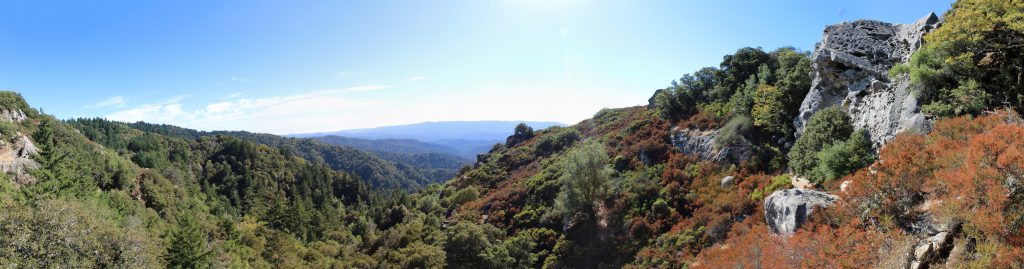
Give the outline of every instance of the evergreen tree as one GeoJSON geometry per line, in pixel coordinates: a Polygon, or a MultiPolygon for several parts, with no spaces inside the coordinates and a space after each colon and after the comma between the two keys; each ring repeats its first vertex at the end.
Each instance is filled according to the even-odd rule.
{"type": "Polygon", "coordinates": [[[209,252],[206,245],[207,239],[206,233],[199,227],[197,222],[193,217],[186,213],[179,216],[179,222],[176,229],[171,233],[169,243],[167,261],[169,268],[209,268],[209,252]]]}

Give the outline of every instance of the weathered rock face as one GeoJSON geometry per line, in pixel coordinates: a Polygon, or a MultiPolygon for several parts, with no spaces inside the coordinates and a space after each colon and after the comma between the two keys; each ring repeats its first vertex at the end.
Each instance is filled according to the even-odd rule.
{"type": "Polygon", "coordinates": [[[0,109],[0,121],[16,122],[20,122],[28,118],[26,115],[21,109],[16,110],[12,109],[0,109]]]}
{"type": "Polygon", "coordinates": [[[954,222],[932,226],[925,230],[921,231],[922,238],[913,246],[907,260],[907,268],[916,269],[929,268],[929,265],[938,263],[947,260],[951,250],[954,246],[953,242],[955,237],[959,232],[961,227],[961,223],[955,220],[954,222]]]}
{"type": "Polygon", "coordinates": [[[652,109],[655,108],[656,99],[657,97],[664,89],[657,89],[652,96],[648,99],[648,103],[647,107],[648,109],[652,109]]]}
{"type": "Polygon", "coordinates": [[[702,159],[722,163],[738,163],[749,158],[753,153],[753,146],[748,143],[737,145],[732,145],[721,148],[715,148],[714,141],[719,132],[718,130],[700,130],[676,127],[671,130],[671,141],[682,153],[690,155],[697,156],[702,159]]]}
{"type": "Polygon", "coordinates": [[[932,12],[913,24],[892,24],[870,20],[861,20],[829,26],[825,29],[822,41],[818,43],[812,55],[813,82],[812,87],[802,103],[799,114],[794,123],[798,137],[811,116],[819,110],[836,105],[841,106],[852,117],[855,128],[867,130],[875,147],[879,147],[900,132],[907,130],[926,130],[930,128],[930,122],[920,110],[909,79],[905,76],[890,80],[887,72],[895,64],[909,60],[911,54],[921,46],[923,35],[940,25],[942,21],[932,12]]]}
{"type": "Polygon", "coordinates": [[[13,142],[5,141],[0,141],[0,171],[13,175],[13,181],[18,184],[30,184],[35,182],[35,178],[28,174],[27,169],[38,167],[38,163],[29,158],[34,154],[38,153],[38,149],[31,141],[28,137],[19,133],[15,133],[13,142]]]}
{"type": "Polygon", "coordinates": [[[764,210],[766,221],[770,229],[773,233],[786,235],[794,233],[806,220],[813,211],[815,207],[826,207],[832,205],[838,197],[824,192],[813,190],[795,188],[791,189],[777,191],[766,198],[764,205],[764,210]]]}

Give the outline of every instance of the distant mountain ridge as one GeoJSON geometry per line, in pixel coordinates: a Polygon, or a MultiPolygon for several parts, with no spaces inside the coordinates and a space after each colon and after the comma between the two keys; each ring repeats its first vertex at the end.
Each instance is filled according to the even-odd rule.
{"type": "Polygon", "coordinates": [[[476,154],[487,152],[493,144],[504,142],[507,137],[512,134],[516,125],[523,122],[536,130],[545,129],[552,126],[568,126],[562,123],[538,121],[439,121],[411,124],[327,132],[286,135],[290,137],[307,138],[334,136],[368,139],[412,139],[453,148],[459,151],[456,155],[472,159],[476,154]]]}
{"type": "Polygon", "coordinates": [[[319,137],[310,137],[316,140],[327,143],[346,146],[366,151],[375,152],[387,152],[413,154],[438,153],[458,155],[458,150],[452,147],[434,143],[430,143],[412,139],[370,139],[330,135],[319,137]]]}

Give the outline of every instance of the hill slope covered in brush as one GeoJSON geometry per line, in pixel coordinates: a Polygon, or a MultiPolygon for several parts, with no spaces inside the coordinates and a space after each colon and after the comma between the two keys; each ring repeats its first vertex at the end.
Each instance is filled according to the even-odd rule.
{"type": "Polygon", "coordinates": [[[1024,5],[1018,1],[960,0],[941,19],[931,14],[912,24],[899,24],[862,20],[828,26],[816,50],[741,48],[715,65],[684,75],[653,95],[649,105],[600,110],[591,118],[571,126],[532,129],[525,125],[504,130],[513,134],[449,180],[439,184],[404,174],[398,166],[374,173],[378,159],[366,153],[309,140],[245,133],[204,133],[176,127],[89,120],[60,121],[31,108],[17,93],[0,93],[0,166],[8,180],[0,180],[0,264],[13,267],[91,267],[424,268],[749,268],[839,267],[862,268],[1012,268],[1024,263],[1024,198],[1020,179],[1024,177],[1024,123],[1019,115],[1024,72],[1020,50],[1024,41],[1024,5]]]}

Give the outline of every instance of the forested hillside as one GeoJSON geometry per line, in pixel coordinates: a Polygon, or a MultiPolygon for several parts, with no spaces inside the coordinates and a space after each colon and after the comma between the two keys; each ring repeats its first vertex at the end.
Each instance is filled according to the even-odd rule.
{"type": "Polygon", "coordinates": [[[322,137],[312,137],[312,139],[328,144],[350,147],[371,153],[385,160],[414,167],[422,171],[439,182],[452,178],[464,166],[472,164],[472,160],[461,156],[462,152],[452,147],[409,139],[365,139],[335,136],[324,136],[322,137]]]}
{"type": "Polygon", "coordinates": [[[451,165],[381,156],[388,161],[361,151],[316,141],[240,132],[201,132],[172,126],[85,119],[62,121],[31,108],[17,93],[0,92],[0,165],[7,180],[0,180],[0,262],[5,267],[236,268],[1016,268],[1024,263],[1024,148],[1020,101],[1024,96],[1024,3],[1019,1],[959,0],[940,20],[931,14],[916,23],[896,25],[875,21],[844,22],[827,28],[816,50],[741,48],[716,65],[687,74],[656,91],[646,106],[604,109],[574,126],[534,129],[524,124],[503,131],[513,134],[443,183],[422,167],[452,169],[451,165]],[[891,115],[913,117],[915,121],[892,121],[891,115]],[[906,102],[874,103],[906,98],[906,102]]]}
{"type": "MultiPolygon", "coordinates": [[[[68,122],[93,141],[101,144],[108,148],[119,150],[123,154],[131,154],[132,157],[146,163],[145,157],[159,162],[174,149],[161,145],[174,143],[163,143],[158,140],[197,140],[203,137],[230,136],[279,149],[290,154],[300,156],[311,162],[328,164],[332,169],[346,172],[367,180],[370,185],[377,188],[387,190],[395,189],[414,190],[431,183],[442,182],[448,178],[452,172],[438,169],[408,160],[398,159],[394,160],[384,159],[353,148],[322,143],[309,139],[287,138],[274,135],[243,132],[204,132],[167,125],[150,124],[141,122],[133,123],[112,122],[100,119],[76,119],[68,122]],[[152,148],[133,148],[132,144],[156,145],[152,148]]],[[[421,162],[434,161],[433,157],[438,157],[440,162],[455,166],[459,164],[450,164],[450,160],[444,156],[423,156],[421,162]]],[[[148,165],[140,163],[144,168],[148,165]]]]}

